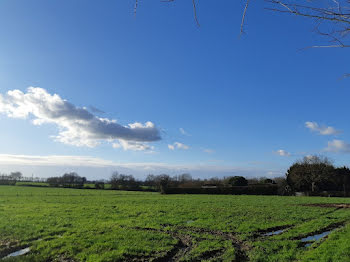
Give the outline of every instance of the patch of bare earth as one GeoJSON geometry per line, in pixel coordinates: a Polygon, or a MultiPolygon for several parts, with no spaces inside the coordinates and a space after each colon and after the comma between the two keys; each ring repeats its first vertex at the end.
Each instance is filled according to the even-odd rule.
{"type": "Polygon", "coordinates": [[[303,204],[303,206],[319,207],[328,208],[350,208],[350,204],[340,203],[321,203],[317,204],[303,204]]]}
{"type": "MultiPolygon", "coordinates": [[[[232,245],[235,249],[236,253],[236,261],[248,261],[247,253],[251,248],[249,245],[242,241],[234,235],[234,233],[208,229],[202,228],[191,227],[181,226],[175,226],[173,230],[158,229],[152,228],[144,228],[136,227],[132,229],[142,230],[153,231],[165,233],[170,235],[179,241],[175,244],[173,248],[164,255],[163,255],[154,259],[150,261],[163,262],[173,262],[180,261],[187,256],[194,247],[192,237],[189,233],[203,234],[210,235],[218,237],[222,239],[231,241],[232,245]]],[[[224,253],[224,249],[219,249],[206,252],[201,255],[201,260],[206,260],[220,257],[224,253]]],[[[172,226],[170,225],[162,225],[165,226],[172,226]]]]}
{"type": "Polygon", "coordinates": [[[15,251],[22,248],[22,246],[19,246],[19,242],[15,240],[0,240],[0,259],[5,257],[15,251]]]}

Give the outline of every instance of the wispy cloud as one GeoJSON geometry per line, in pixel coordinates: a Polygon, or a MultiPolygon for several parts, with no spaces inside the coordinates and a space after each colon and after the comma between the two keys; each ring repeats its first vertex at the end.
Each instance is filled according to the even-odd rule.
{"type": "Polygon", "coordinates": [[[179,128],[180,133],[183,135],[188,136],[192,136],[190,134],[186,132],[183,128],[179,128]]]}
{"type": "Polygon", "coordinates": [[[76,106],[63,99],[57,94],[52,95],[42,88],[29,87],[26,94],[19,90],[11,90],[4,96],[0,94],[0,113],[6,114],[9,118],[21,118],[25,119],[31,117],[33,124],[40,125],[47,123],[58,125],[59,131],[58,135],[53,136],[55,140],[67,144],[78,146],[94,147],[103,142],[115,143],[117,139],[122,145],[124,149],[133,149],[138,148],[138,150],[151,148],[147,144],[141,145],[142,143],[156,141],[161,139],[160,132],[152,122],[147,122],[144,124],[136,122],[124,126],[113,120],[102,118],[96,116],[85,108],[76,107],[76,106]]]}
{"type": "Polygon", "coordinates": [[[0,154],[0,164],[2,172],[10,172],[16,170],[22,171],[30,176],[34,170],[35,175],[46,177],[72,170],[83,173],[92,179],[101,178],[108,178],[112,171],[116,170],[130,174],[133,174],[138,177],[144,177],[149,173],[158,174],[167,173],[165,174],[174,175],[184,173],[190,173],[195,177],[199,177],[203,178],[217,176],[228,176],[241,175],[247,177],[268,176],[272,176],[281,171],[278,170],[259,168],[223,165],[217,163],[207,164],[209,163],[173,164],[162,162],[154,162],[144,163],[140,162],[132,163],[120,163],[95,157],[85,156],[78,156],[50,155],[46,156],[20,155],[0,154]]]}
{"type": "Polygon", "coordinates": [[[203,152],[210,154],[214,153],[215,151],[215,150],[207,148],[203,148],[203,150],[202,148],[203,152]]]}
{"type": "Polygon", "coordinates": [[[350,153],[350,144],[345,142],[346,141],[340,140],[335,139],[333,140],[328,142],[328,145],[326,149],[325,147],[325,151],[339,153],[350,153]]]}
{"type": "Polygon", "coordinates": [[[97,167],[104,167],[113,166],[117,164],[112,161],[106,160],[99,158],[87,156],[58,155],[39,156],[37,155],[20,155],[4,154],[0,154],[0,165],[31,166],[74,166],[97,167]]]}
{"type": "Polygon", "coordinates": [[[340,130],[336,130],[334,127],[328,126],[321,126],[317,123],[315,122],[311,122],[307,121],[309,122],[305,122],[305,126],[313,132],[319,133],[321,135],[335,135],[341,133],[341,131],[340,130]]]}
{"type": "Polygon", "coordinates": [[[98,114],[104,114],[105,112],[91,105],[87,108],[93,113],[98,114]]]}
{"type": "Polygon", "coordinates": [[[172,144],[168,144],[168,148],[171,150],[179,149],[188,150],[189,148],[189,146],[179,142],[176,142],[172,144]]]}
{"type": "Polygon", "coordinates": [[[276,150],[278,151],[274,152],[280,156],[282,156],[286,157],[291,156],[291,153],[288,152],[284,150],[280,149],[281,150],[276,150]]]}

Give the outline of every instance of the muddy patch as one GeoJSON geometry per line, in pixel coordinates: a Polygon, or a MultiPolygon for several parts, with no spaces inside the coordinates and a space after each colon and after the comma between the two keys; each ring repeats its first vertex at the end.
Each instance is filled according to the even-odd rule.
{"type": "Polygon", "coordinates": [[[350,208],[350,204],[340,203],[321,203],[319,204],[303,204],[303,206],[319,207],[328,208],[338,208],[336,209],[345,208],[350,208]]]}
{"type": "MultiPolygon", "coordinates": [[[[209,229],[192,227],[180,226],[175,226],[171,229],[164,229],[133,227],[133,229],[151,231],[162,232],[170,235],[174,238],[178,240],[177,244],[169,251],[164,255],[153,260],[158,262],[173,261],[180,261],[186,257],[191,251],[195,247],[193,244],[193,236],[191,236],[191,233],[212,235],[231,242],[236,251],[236,257],[237,261],[248,261],[247,251],[248,251],[252,248],[239,239],[231,232],[225,232],[217,230],[213,230],[209,229]]],[[[204,257],[201,259],[211,259],[218,258],[225,251],[221,249],[219,250],[211,251],[201,255],[204,257]]],[[[161,226],[165,227],[171,227],[171,225],[167,224],[161,226]]]]}
{"type": "Polygon", "coordinates": [[[237,261],[248,261],[247,251],[248,251],[252,248],[235,236],[235,234],[231,232],[225,232],[218,230],[214,230],[202,228],[192,227],[181,226],[177,226],[176,229],[191,233],[206,234],[219,237],[223,239],[231,241],[233,247],[235,248],[236,252],[236,257],[237,261]]]}
{"type": "Polygon", "coordinates": [[[10,240],[0,240],[0,261],[3,257],[4,258],[11,253],[16,251],[23,247],[24,246],[19,246],[19,242],[18,241],[10,240]]]}
{"type": "Polygon", "coordinates": [[[224,249],[216,249],[218,250],[213,250],[207,251],[201,254],[198,258],[200,261],[213,259],[218,258],[224,253],[224,249]]]}
{"type": "MultiPolygon", "coordinates": [[[[173,248],[163,255],[152,260],[152,261],[161,262],[168,262],[179,261],[184,257],[191,251],[193,247],[192,242],[192,237],[188,235],[182,234],[175,231],[171,231],[162,229],[150,228],[134,227],[131,229],[150,231],[165,233],[171,235],[175,240],[176,238],[177,242],[173,247],[173,248]]],[[[150,260],[146,260],[144,261],[148,261],[150,260]]]]}
{"type": "MultiPolygon", "coordinates": [[[[14,246],[18,245],[18,241],[2,240],[0,240],[0,248],[3,249],[8,249],[14,246]]],[[[1,254],[0,252],[0,256],[1,258],[1,254]]]]}

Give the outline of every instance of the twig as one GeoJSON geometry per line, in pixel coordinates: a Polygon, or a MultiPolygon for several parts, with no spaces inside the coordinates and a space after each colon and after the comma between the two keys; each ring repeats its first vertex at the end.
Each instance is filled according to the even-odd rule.
{"type": "Polygon", "coordinates": [[[192,0],[193,7],[194,17],[195,20],[198,27],[200,27],[200,25],[197,17],[196,6],[195,0],[192,0]]]}
{"type": "Polygon", "coordinates": [[[339,44],[341,45],[324,45],[318,46],[318,45],[306,47],[299,50],[304,50],[312,48],[346,48],[350,47],[350,45],[343,45],[339,44]]]}
{"type": "Polygon", "coordinates": [[[241,36],[244,32],[244,25],[246,13],[249,5],[250,0],[247,0],[245,6],[242,16],[242,18],[240,30],[240,34],[241,36]]]}
{"type": "Polygon", "coordinates": [[[137,9],[138,5],[138,0],[135,0],[134,11],[134,16],[136,16],[137,9]]]}

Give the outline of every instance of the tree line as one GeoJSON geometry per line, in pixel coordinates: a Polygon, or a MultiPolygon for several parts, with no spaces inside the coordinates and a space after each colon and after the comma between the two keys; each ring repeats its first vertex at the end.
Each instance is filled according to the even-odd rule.
{"type": "Polygon", "coordinates": [[[85,186],[84,185],[87,181],[86,177],[79,176],[76,172],[71,172],[69,173],[65,173],[63,176],[59,177],[51,177],[47,179],[47,183],[51,186],[55,186],[56,187],[60,186],[65,187],[82,188],[85,186]]]}
{"type": "Polygon", "coordinates": [[[17,171],[18,172],[12,172],[9,174],[0,174],[0,185],[13,185],[23,177],[22,173],[17,171]]]}
{"type": "MultiPolygon", "coordinates": [[[[194,178],[188,173],[178,175],[170,176],[166,174],[156,175],[150,174],[143,180],[137,179],[132,175],[120,174],[116,171],[112,173],[111,177],[107,180],[98,180],[90,181],[74,172],[66,173],[61,176],[49,177],[45,181],[49,186],[58,187],[85,188],[148,191],[157,191],[163,193],[182,193],[225,194],[269,194],[292,195],[296,192],[303,192],[309,195],[321,195],[325,193],[332,195],[350,196],[350,170],[347,166],[339,167],[335,167],[330,160],[325,157],[313,155],[305,157],[292,164],[287,171],[285,176],[272,178],[261,177],[259,178],[246,178],[242,176],[233,176],[221,178],[215,177],[206,179],[194,178]]],[[[13,172],[7,175],[5,174],[0,174],[0,184],[7,185],[13,185],[18,181],[23,181],[23,176],[21,172],[13,172]]]]}
{"type": "Polygon", "coordinates": [[[335,167],[330,160],[325,157],[319,156],[310,156],[308,157],[304,157],[303,159],[296,162],[289,168],[286,174],[286,180],[287,184],[293,192],[299,191],[300,192],[312,192],[314,193],[326,191],[343,191],[346,196],[350,188],[350,170],[347,166],[339,167],[335,167]]]}

